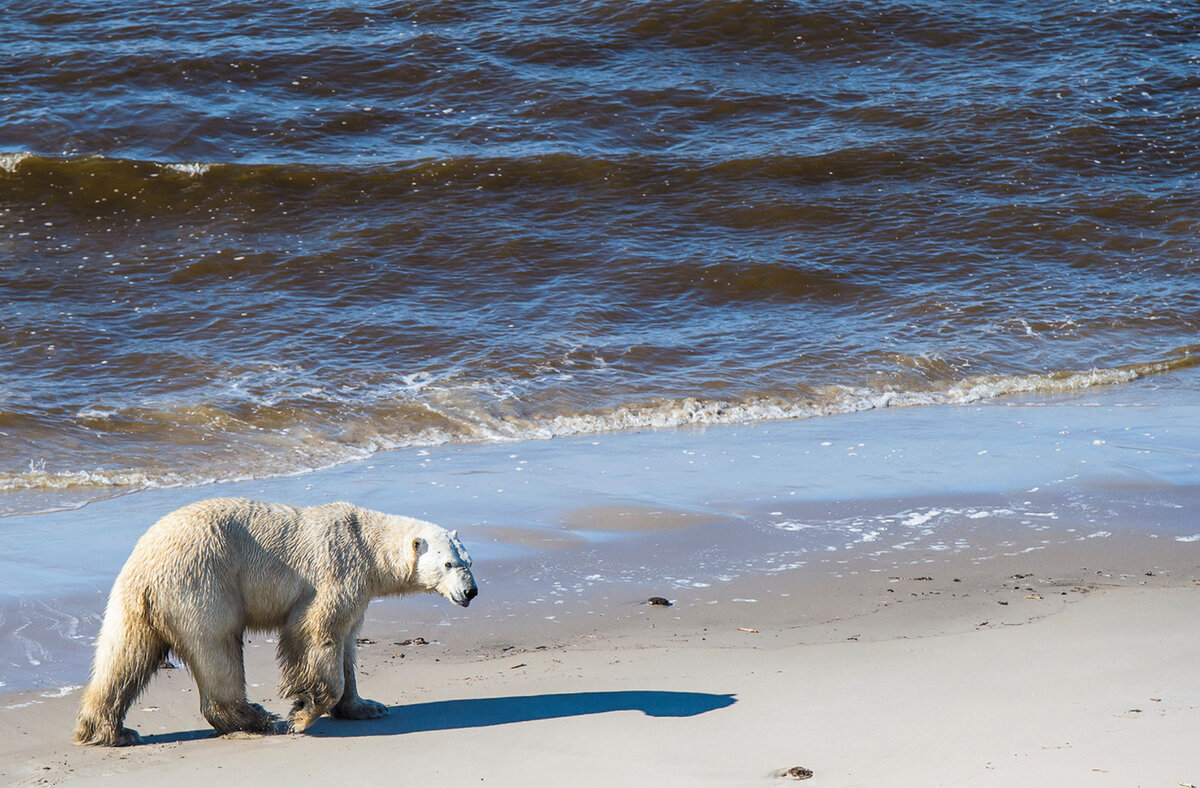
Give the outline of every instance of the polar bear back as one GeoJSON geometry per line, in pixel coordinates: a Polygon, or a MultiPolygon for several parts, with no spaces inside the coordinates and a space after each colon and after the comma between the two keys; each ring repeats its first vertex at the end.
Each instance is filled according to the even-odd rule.
{"type": "MultiPolygon", "coordinates": [[[[323,589],[365,605],[371,596],[370,581],[380,557],[377,545],[369,545],[381,524],[372,518],[377,514],[345,503],[306,507],[231,498],[205,500],[182,508],[162,518],[143,535],[117,581],[123,593],[141,596],[154,611],[223,611],[242,626],[254,629],[281,627],[291,611],[323,589]]],[[[387,520],[406,520],[379,514],[387,520]]]]}

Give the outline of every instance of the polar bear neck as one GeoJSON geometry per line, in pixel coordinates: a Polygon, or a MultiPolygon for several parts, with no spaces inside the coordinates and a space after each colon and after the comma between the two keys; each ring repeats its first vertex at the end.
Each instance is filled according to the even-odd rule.
{"type": "Polygon", "coordinates": [[[359,509],[357,513],[363,539],[370,548],[367,553],[369,563],[368,582],[373,596],[390,596],[424,592],[430,590],[418,586],[416,579],[416,564],[411,545],[412,539],[419,535],[425,523],[412,518],[359,509]]]}

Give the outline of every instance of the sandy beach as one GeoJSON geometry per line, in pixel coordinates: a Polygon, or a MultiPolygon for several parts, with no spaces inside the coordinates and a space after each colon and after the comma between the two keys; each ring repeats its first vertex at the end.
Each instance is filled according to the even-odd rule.
{"type": "MultiPolygon", "coordinates": [[[[275,785],[318,779],[371,786],[423,780],[427,784],[550,785],[766,785],[787,780],[776,774],[796,765],[813,771],[812,785],[1183,785],[1198,779],[1192,743],[1200,726],[1200,674],[1194,669],[1200,601],[1194,549],[1189,573],[1130,564],[1126,573],[1078,568],[1074,576],[1012,576],[1029,562],[1009,559],[958,583],[940,565],[934,580],[873,578],[873,582],[828,589],[859,606],[861,612],[801,626],[785,625],[797,605],[773,590],[753,605],[722,600],[720,615],[694,605],[637,609],[612,629],[558,639],[544,633],[508,643],[459,639],[405,645],[379,623],[366,628],[361,663],[363,691],[393,706],[389,717],[373,722],[323,721],[308,734],[232,740],[214,738],[197,711],[193,684],[184,670],[163,671],[130,717],[149,743],[122,751],[73,748],[68,739],[77,693],[4,712],[3,779],[6,784],[151,785],[212,780],[275,785]]],[[[279,712],[286,708],[270,691],[275,676],[268,649],[249,648],[251,696],[279,712]]]]}
{"type": "MultiPolygon", "coordinates": [[[[1200,725],[1200,553],[1189,442],[1195,434],[1195,407],[1143,391],[1138,409],[1111,402],[907,409],[837,419],[392,453],[363,464],[285,479],[141,493],[66,512],[9,519],[5,548],[15,568],[5,590],[11,600],[22,577],[58,578],[6,609],[6,687],[0,699],[0,783],[20,785],[143,785],[216,779],[270,785],[329,778],[348,784],[629,785],[765,785],[786,783],[792,766],[812,770],[811,786],[1051,785],[1174,786],[1200,782],[1192,745],[1200,725]],[[184,669],[162,670],[128,716],[147,744],[122,750],[76,748],[69,738],[104,595],[133,541],[149,522],[178,505],[212,494],[239,494],[305,503],[343,498],[460,527],[474,555],[482,595],[467,612],[434,598],[376,601],[362,633],[359,683],[364,695],[390,705],[390,716],[373,722],[321,721],[305,734],[219,739],[199,715],[194,685],[184,669]],[[20,612],[73,609],[74,632],[46,617],[40,639],[35,615],[16,625],[20,612]]],[[[269,633],[246,636],[249,698],[283,714],[269,633]]]]}

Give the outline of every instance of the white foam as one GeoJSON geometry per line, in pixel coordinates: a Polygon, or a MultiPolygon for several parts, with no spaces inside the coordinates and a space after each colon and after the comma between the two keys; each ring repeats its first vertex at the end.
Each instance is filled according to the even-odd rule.
{"type": "Polygon", "coordinates": [[[1157,371],[1157,365],[1146,365],[1144,372],[1135,367],[1104,369],[1095,369],[1083,372],[1026,375],[1022,376],[983,376],[969,379],[951,387],[947,393],[947,403],[962,404],[1014,394],[1027,393],[1058,393],[1130,382],[1149,372],[1157,371]]]}
{"type": "Polygon", "coordinates": [[[212,165],[208,163],[196,162],[182,162],[180,163],[168,163],[163,165],[165,169],[194,177],[198,177],[203,175],[210,171],[212,165]]]}
{"type": "Polygon", "coordinates": [[[103,408],[96,406],[88,406],[78,411],[75,415],[76,418],[85,419],[106,419],[118,415],[118,410],[103,408]]]}
{"type": "Polygon", "coordinates": [[[915,512],[910,514],[901,524],[906,526],[913,527],[924,524],[943,513],[941,509],[932,509],[925,512],[915,512]]]}
{"type": "Polygon", "coordinates": [[[11,173],[15,173],[21,163],[28,159],[33,157],[33,154],[28,152],[18,152],[14,153],[0,153],[0,170],[11,173]]]}
{"type": "Polygon", "coordinates": [[[31,700],[29,701],[5,706],[4,708],[8,710],[14,710],[24,708],[44,703],[40,700],[31,700]]]}
{"type": "MultiPolygon", "coordinates": [[[[818,389],[810,399],[795,400],[767,397],[742,402],[723,400],[707,401],[691,398],[625,406],[602,412],[557,415],[546,419],[517,420],[499,419],[482,412],[469,414],[477,420],[472,426],[475,437],[490,440],[542,439],[621,430],[669,428],[687,425],[718,425],[804,419],[888,408],[972,403],[1017,394],[1055,394],[1131,382],[1145,375],[1167,372],[1189,362],[1190,357],[1174,361],[1155,362],[1108,369],[1008,376],[988,375],[971,377],[937,390],[913,391],[832,386],[818,389]]],[[[480,386],[498,390],[491,392],[504,401],[515,395],[494,382],[480,386]]],[[[832,446],[827,440],[819,445],[832,446]]]]}
{"type": "MultiPolygon", "coordinates": [[[[128,487],[141,489],[180,486],[189,480],[167,474],[155,476],[143,471],[134,469],[62,471],[50,471],[34,466],[29,471],[21,473],[0,473],[0,491],[8,491],[38,489],[63,490],[84,487],[98,488],[111,487],[128,487]]],[[[200,480],[190,480],[201,484],[200,480]]]]}
{"type": "Polygon", "coordinates": [[[814,525],[788,520],[776,523],[772,523],[772,527],[784,531],[791,531],[791,532],[815,529],[819,527],[814,525]]]}

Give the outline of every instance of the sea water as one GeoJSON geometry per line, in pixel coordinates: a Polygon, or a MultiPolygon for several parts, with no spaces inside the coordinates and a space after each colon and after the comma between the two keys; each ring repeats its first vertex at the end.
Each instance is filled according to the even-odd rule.
{"type": "Polygon", "coordinates": [[[0,31],[0,490],[5,676],[8,685],[70,683],[96,630],[104,594],[138,533],[174,505],[225,492],[319,502],[333,495],[471,528],[484,566],[561,565],[560,541],[577,559],[549,588],[627,581],[628,530],[571,526],[571,505],[604,500],[669,532],[658,511],[707,517],[711,548],[664,535],[659,558],[634,566],[678,584],[720,582],[766,554],[763,571],[811,561],[811,551],[939,543],[938,522],[1037,521],[1040,494],[1059,482],[1058,513],[1100,533],[1118,523],[1188,540],[1184,491],[1194,486],[1200,313],[1198,20],[1185,3],[1019,2],[981,6],[939,2],[454,2],[54,3],[35,0],[7,9],[0,31]],[[874,497],[880,504],[821,515],[821,504],[874,497]],[[659,472],[669,489],[647,494],[646,475],[659,472]]]}

